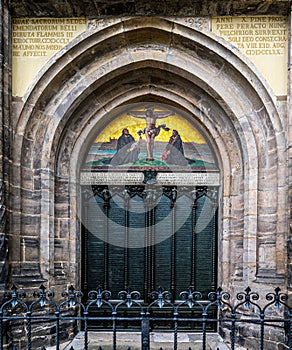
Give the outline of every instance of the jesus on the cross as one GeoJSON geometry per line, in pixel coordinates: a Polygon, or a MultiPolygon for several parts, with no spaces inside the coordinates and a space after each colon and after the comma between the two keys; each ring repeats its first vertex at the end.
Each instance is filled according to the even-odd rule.
{"type": "Polygon", "coordinates": [[[154,159],[153,155],[154,145],[154,141],[155,137],[159,135],[161,128],[166,131],[169,131],[169,128],[166,127],[166,124],[162,124],[156,127],[156,123],[157,119],[166,118],[166,117],[174,115],[174,113],[169,111],[154,111],[154,107],[147,107],[145,111],[131,111],[127,113],[130,117],[131,116],[138,118],[142,118],[146,119],[146,127],[142,130],[138,131],[140,138],[142,134],[145,134],[146,138],[147,156],[146,161],[153,161],[154,159]]]}

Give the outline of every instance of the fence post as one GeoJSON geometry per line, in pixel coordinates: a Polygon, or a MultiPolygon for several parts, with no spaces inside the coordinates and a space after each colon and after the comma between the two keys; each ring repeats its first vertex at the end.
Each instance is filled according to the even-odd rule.
{"type": "Polygon", "coordinates": [[[289,350],[292,350],[292,313],[290,310],[289,315],[289,350]]]}
{"type": "Polygon", "coordinates": [[[206,322],[207,314],[206,309],[204,309],[202,315],[203,318],[202,323],[202,333],[203,331],[202,338],[202,350],[206,350],[206,322]]]}
{"type": "Polygon", "coordinates": [[[0,350],[3,350],[3,313],[1,308],[0,315],[0,350]]]}
{"type": "Polygon", "coordinates": [[[236,313],[233,311],[232,310],[231,317],[231,332],[230,336],[231,344],[231,350],[234,350],[235,346],[235,332],[236,328],[235,325],[236,313]]]}
{"type": "Polygon", "coordinates": [[[260,350],[263,350],[264,348],[264,325],[265,327],[264,321],[265,315],[262,311],[260,315],[260,345],[259,343],[260,347],[260,350]]]}
{"type": "Polygon", "coordinates": [[[60,311],[59,309],[55,312],[56,320],[56,350],[59,350],[60,345],[59,342],[59,324],[60,318],[59,320],[60,315],[60,311]]]}
{"type": "Polygon", "coordinates": [[[84,311],[83,315],[84,319],[84,350],[88,350],[88,325],[87,321],[88,311],[84,311]]]}
{"type": "Polygon", "coordinates": [[[118,312],[114,311],[112,313],[112,320],[113,324],[112,322],[113,332],[113,345],[112,349],[115,350],[116,350],[116,344],[117,340],[116,333],[117,329],[116,331],[116,317],[117,313],[118,312]]]}
{"type": "Polygon", "coordinates": [[[177,321],[178,314],[177,309],[174,313],[174,344],[173,349],[176,350],[177,350],[177,341],[178,325],[178,319],[177,321]]]}
{"type": "Polygon", "coordinates": [[[27,313],[27,337],[28,345],[27,343],[28,349],[29,350],[31,350],[31,313],[29,310],[27,313]]]}
{"type": "Polygon", "coordinates": [[[150,330],[149,328],[150,324],[149,319],[145,314],[143,311],[141,314],[142,315],[141,324],[141,349],[144,350],[149,350],[150,348],[150,330]]]}

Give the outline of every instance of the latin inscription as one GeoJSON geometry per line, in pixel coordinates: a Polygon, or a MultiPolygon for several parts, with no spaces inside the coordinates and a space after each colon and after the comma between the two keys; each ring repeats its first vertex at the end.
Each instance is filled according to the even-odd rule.
{"type": "MultiPolygon", "coordinates": [[[[219,186],[220,184],[220,177],[219,173],[157,173],[156,184],[159,185],[190,186],[204,186],[202,185],[219,186]]],[[[142,185],[143,183],[144,177],[143,173],[137,172],[126,173],[94,172],[82,172],[80,178],[80,185],[142,185]]]]}
{"type": "Polygon", "coordinates": [[[33,57],[40,56],[47,56],[50,51],[56,51],[60,50],[74,38],[79,31],[79,25],[85,25],[85,18],[75,18],[55,19],[51,18],[29,19],[22,19],[18,18],[13,20],[12,31],[12,42],[13,56],[33,57]]]}
{"type": "Polygon", "coordinates": [[[176,185],[181,186],[185,185],[185,186],[189,185],[198,186],[207,185],[218,186],[220,183],[219,178],[219,174],[217,173],[158,173],[157,178],[157,183],[163,185],[176,185]]]}
{"type": "Polygon", "coordinates": [[[80,176],[80,184],[83,185],[98,185],[96,184],[104,185],[102,184],[111,185],[116,185],[129,184],[134,185],[141,184],[144,178],[143,174],[141,173],[120,173],[98,172],[83,172],[80,176]]]}
{"type": "Polygon", "coordinates": [[[260,70],[273,89],[276,95],[287,95],[287,77],[288,35],[288,22],[287,17],[279,16],[243,16],[241,17],[216,17],[212,19],[212,31],[228,41],[246,55],[260,70]]]}
{"type": "Polygon", "coordinates": [[[49,59],[56,53],[61,50],[78,35],[86,30],[86,23],[85,18],[15,18],[12,22],[12,63],[13,67],[12,74],[12,88],[14,96],[23,96],[26,90],[37,74],[49,59]]]}
{"type": "Polygon", "coordinates": [[[287,22],[284,17],[268,16],[262,17],[246,17],[232,18],[220,17],[215,20],[215,31],[232,43],[240,49],[245,52],[246,55],[280,55],[284,53],[284,50],[287,44],[288,34],[287,22]]]}

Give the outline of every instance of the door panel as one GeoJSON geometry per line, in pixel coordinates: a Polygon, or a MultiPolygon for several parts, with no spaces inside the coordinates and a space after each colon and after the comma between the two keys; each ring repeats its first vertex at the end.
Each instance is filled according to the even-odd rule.
{"type": "Polygon", "coordinates": [[[117,298],[117,292],[128,287],[132,290],[138,290],[146,301],[150,292],[161,286],[172,293],[174,299],[178,299],[181,291],[185,290],[190,286],[199,291],[206,297],[208,292],[216,288],[216,263],[217,227],[216,206],[217,202],[216,189],[186,187],[181,191],[174,188],[164,188],[157,196],[152,187],[150,195],[145,187],[129,186],[125,189],[116,189],[114,193],[110,193],[106,186],[92,187],[93,196],[89,197],[84,196],[83,233],[82,249],[83,253],[82,266],[82,280],[84,290],[88,291],[100,285],[107,289],[111,290],[113,298],[117,298]]]}
{"type": "Polygon", "coordinates": [[[192,268],[193,261],[192,252],[193,232],[192,215],[192,208],[193,200],[184,195],[177,200],[175,213],[176,219],[175,225],[176,229],[175,238],[175,296],[177,300],[179,298],[179,294],[182,290],[186,290],[189,286],[194,285],[192,276],[194,272],[192,268]],[[185,220],[184,218],[184,213],[186,210],[189,214],[185,220]]]}
{"type": "Polygon", "coordinates": [[[206,196],[200,196],[195,203],[196,208],[195,229],[195,250],[194,255],[195,277],[195,288],[203,293],[204,297],[207,297],[208,291],[216,289],[216,278],[215,274],[216,270],[215,266],[216,248],[216,241],[214,238],[214,234],[216,231],[216,214],[214,208],[214,203],[206,196]]]}
{"type": "MultiPolygon", "coordinates": [[[[217,188],[201,188],[185,187],[182,191],[174,187],[163,187],[163,191],[155,192],[152,187],[150,192],[143,186],[127,186],[126,190],[117,188],[110,193],[106,186],[93,186],[89,190],[84,188],[83,205],[84,210],[83,217],[84,226],[82,238],[82,282],[85,293],[95,289],[99,286],[112,292],[112,299],[117,299],[119,291],[129,288],[140,292],[142,299],[149,302],[149,294],[160,287],[171,292],[173,301],[179,299],[179,293],[191,287],[202,293],[203,298],[207,298],[208,292],[213,291],[216,287],[217,227],[217,188]],[[94,195],[87,196],[88,192],[94,195]]],[[[105,323],[92,323],[88,325],[91,330],[110,327],[105,323]]],[[[157,329],[172,328],[171,324],[152,325],[157,329]]],[[[194,324],[185,324],[186,329],[195,329],[201,326],[194,324]]],[[[135,328],[134,324],[129,325],[123,324],[121,328],[135,328]]],[[[157,310],[158,314],[167,310],[157,310]]],[[[105,312],[104,316],[111,316],[105,312]]],[[[186,315],[190,312],[186,309],[186,315]]]]}

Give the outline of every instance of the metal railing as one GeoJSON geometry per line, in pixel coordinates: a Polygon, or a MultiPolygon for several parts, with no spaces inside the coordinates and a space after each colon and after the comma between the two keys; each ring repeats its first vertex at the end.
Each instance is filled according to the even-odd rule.
{"type": "Polygon", "coordinates": [[[112,333],[112,349],[117,350],[117,333],[123,325],[133,325],[141,334],[141,350],[150,350],[150,333],[157,324],[167,324],[173,334],[173,349],[177,350],[178,344],[178,333],[182,330],[195,331],[201,336],[201,349],[206,350],[207,342],[208,327],[212,324],[229,331],[229,347],[234,350],[238,339],[239,329],[245,325],[253,325],[258,342],[258,349],[264,350],[266,338],[265,330],[273,328],[277,329],[280,335],[280,342],[285,343],[288,349],[292,350],[292,309],[287,305],[288,296],[280,292],[280,288],[276,288],[274,292],[266,294],[265,299],[261,301],[258,293],[252,292],[249,287],[243,292],[237,293],[232,303],[230,293],[218,288],[216,292],[209,293],[208,298],[202,298],[202,294],[190,288],[180,293],[180,301],[171,301],[171,294],[161,288],[149,294],[149,303],[142,302],[140,292],[127,290],[119,292],[116,299],[112,298],[110,291],[99,288],[88,293],[88,298],[84,302],[84,295],[72,286],[62,294],[63,301],[56,303],[53,291],[46,289],[43,285],[29,296],[23,290],[19,290],[14,286],[0,298],[0,350],[7,349],[46,349],[45,339],[42,338],[45,328],[54,337],[55,349],[59,350],[64,331],[73,333],[80,329],[84,331],[83,349],[88,350],[89,337],[89,330],[92,325],[99,327],[109,327],[112,333]],[[39,344],[40,339],[44,345],[39,344]]]}

